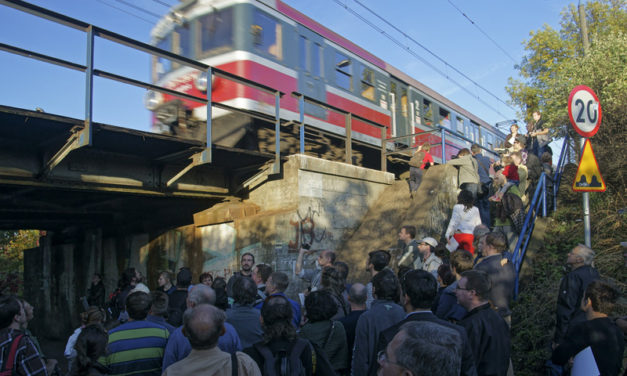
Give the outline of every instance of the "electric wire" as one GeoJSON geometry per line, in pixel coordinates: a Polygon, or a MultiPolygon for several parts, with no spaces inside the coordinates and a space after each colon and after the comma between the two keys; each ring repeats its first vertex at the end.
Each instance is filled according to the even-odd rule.
{"type": "Polygon", "coordinates": [[[157,14],[147,10],[143,8],[123,0],[114,0],[117,2],[125,5],[140,11],[144,13],[152,16],[158,19],[162,19],[162,15],[157,14]]]}
{"type": "Polygon", "coordinates": [[[131,16],[139,19],[143,21],[152,25],[156,23],[153,21],[137,15],[114,5],[108,3],[103,0],[95,0],[97,1],[112,8],[131,16]]]}
{"type": "Polygon", "coordinates": [[[498,48],[508,57],[516,64],[517,62],[512,56],[481,28],[480,28],[478,24],[474,21],[465,13],[450,0],[448,0],[449,4],[454,7],[457,11],[461,13],[463,17],[464,17],[474,26],[486,37],[498,48]]]}
{"type": "MultiPolygon", "coordinates": [[[[488,94],[514,111],[517,111],[507,103],[487,89],[480,85],[475,81],[459,70],[450,64],[444,59],[410,36],[401,30],[399,28],[383,17],[375,12],[371,9],[358,0],[352,0],[354,1],[373,15],[395,30],[414,43],[426,51],[438,60],[465,78],[472,83],[478,88],[482,90],[488,94]]],[[[348,9],[351,8],[346,5],[343,5],[348,9]]],[[[337,2],[339,0],[333,0],[337,2]]]]}
{"type": "Polygon", "coordinates": [[[173,6],[163,1],[159,0],[154,0],[152,1],[158,4],[162,5],[168,8],[170,8],[173,6]]]}
{"type": "MultiPolygon", "coordinates": [[[[429,62],[409,47],[405,45],[400,41],[392,36],[350,7],[339,0],[333,0],[340,6],[345,8],[348,12],[352,14],[400,47],[447,79],[453,83],[469,95],[477,100],[504,118],[508,118],[504,114],[481,98],[479,95],[472,93],[469,89],[429,62]]],[[[503,103],[508,107],[515,111],[513,108],[486,89],[482,87],[452,66],[427,49],[432,54],[435,56],[449,67],[468,79],[471,82],[492,96],[496,98],[499,102],[503,103]]],[[[416,41],[411,38],[401,31],[392,26],[393,27],[409,39],[426,49],[416,41]]],[[[385,22],[389,24],[386,20],[385,22]]]]}

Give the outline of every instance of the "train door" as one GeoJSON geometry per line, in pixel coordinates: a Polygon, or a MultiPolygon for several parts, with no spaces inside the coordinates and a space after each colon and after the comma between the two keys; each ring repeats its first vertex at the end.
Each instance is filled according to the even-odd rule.
{"type": "MultiPolygon", "coordinates": [[[[323,78],[324,67],[323,66],[323,40],[321,36],[298,24],[298,47],[299,51],[298,62],[298,88],[299,92],[305,95],[316,99],[320,101],[326,102],[326,93],[325,82],[323,78]]],[[[305,103],[305,113],[323,119],[325,118],[325,110],[316,105],[305,103]]]]}
{"type": "MultiPolygon", "coordinates": [[[[391,105],[390,109],[392,116],[392,136],[395,137],[403,136],[412,134],[411,123],[409,120],[409,110],[408,89],[407,85],[391,77],[390,84],[389,100],[391,105]]],[[[411,140],[408,138],[397,140],[397,143],[410,146],[411,140]]]]}

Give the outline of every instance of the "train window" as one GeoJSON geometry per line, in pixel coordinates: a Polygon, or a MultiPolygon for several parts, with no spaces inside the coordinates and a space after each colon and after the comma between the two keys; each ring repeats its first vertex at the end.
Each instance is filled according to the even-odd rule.
{"type": "MultiPolygon", "coordinates": [[[[161,57],[157,57],[154,71],[156,74],[156,79],[159,79],[172,70],[172,61],[161,57]]],[[[171,51],[171,45],[172,39],[170,33],[166,36],[157,43],[156,47],[167,51],[171,51]]]]}
{"type": "Polygon", "coordinates": [[[300,36],[299,39],[299,58],[300,60],[299,65],[302,71],[307,71],[307,40],[304,36],[300,36]]]}
{"type": "Polygon", "coordinates": [[[414,100],[414,122],[419,125],[422,124],[421,115],[421,108],[420,101],[418,100],[414,100]]]}
{"type": "Polygon", "coordinates": [[[403,90],[400,100],[401,98],[401,108],[402,114],[405,119],[407,119],[409,111],[408,110],[408,102],[407,91],[402,89],[403,90]]]}
{"type": "Polygon", "coordinates": [[[315,43],[312,45],[311,54],[311,72],[314,76],[319,77],[321,77],[321,70],[322,72],[321,65],[322,47],[319,43],[315,43]]]}
{"type": "Polygon", "coordinates": [[[351,64],[351,60],[345,55],[339,52],[336,52],[335,61],[335,71],[336,85],[347,90],[351,90],[352,86],[351,64]]]}
{"type": "Polygon", "coordinates": [[[178,27],[175,29],[173,41],[173,52],[180,55],[190,58],[194,57],[193,56],[192,51],[191,34],[190,30],[189,25],[185,27],[178,27]]]}
{"type": "Polygon", "coordinates": [[[445,109],[440,108],[439,111],[439,117],[440,115],[439,124],[442,126],[450,129],[451,125],[450,118],[450,112],[445,110],[445,109]]]}
{"type": "Polygon", "coordinates": [[[375,96],[374,79],[374,71],[369,68],[363,68],[361,78],[361,95],[365,98],[374,101],[375,96]]]}
{"type": "Polygon", "coordinates": [[[471,137],[469,138],[472,138],[473,142],[479,142],[479,130],[478,132],[479,125],[471,121],[471,137]]]}
{"type": "Polygon", "coordinates": [[[282,25],[278,22],[260,11],[255,11],[253,20],[253,24],[251,27],[251,32],[253,35],[253,42],[256,49],[269,54],[280,60],[282,59],[282,25]]]}
{"type": "Polygon", "coordinates": [[[198,39],[200,42],[200,50],[202,55],[206,55],[209,53],[215,53],[220,50],[232,46],[233,42],[233,8],[226,8],[224,9],[215,11],[199,18],[200,27],[198,28],[200,35],[198,39]]]}
{"type": "Polygon", "coordinates": [[[425,125],[432,125],[433,123],[433,108],[432,104],[429,100],[425,99],[423,99],[423,116],[425,120],[425,125]]]}
{"type": "Polygon", "coordinates": [[[456,120],[456,130],[458,133],[463,135],[464,131],[464,119],[460,117],[457,117],[456,120]]]}

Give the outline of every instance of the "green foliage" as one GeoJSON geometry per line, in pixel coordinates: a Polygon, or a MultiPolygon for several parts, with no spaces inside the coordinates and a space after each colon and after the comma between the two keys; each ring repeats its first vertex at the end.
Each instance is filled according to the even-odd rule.
{"type": "Polygon", "coordinates": [[[530,120],[532,111],[537,109],[542,111],[545,117],[554,128],[568,123],[566,104],[570,90],[578,84],[588,84],[599,96],[603,105],[608,111],[614,109],[621,94],[620,90],[626,80],[624,56],[627,46],[624,42],[624,34],[627,34],[627,6],[625,2],[613,0],[598,0],[586,2],[586,17],[591,48],[588,54],[584,56],[577,8],[573,3],[562,12],[561,30],[557,31],[546,25],[540,30],[530,32],[530,39],[524,43],[527,53],[517,67],[522,81],[510,78],[507,90],[513,104],[517,105],[526,119],[530,120]]]}
{"type": "Polygon", "coordinates": [[[20,230],[16,231],[0,231],[0,294],[6,290],[16,294],[20,288],[22,283],[23,263],[23,251],[38,246],[39,236],[39,231],[35,230],[20,230]]]}

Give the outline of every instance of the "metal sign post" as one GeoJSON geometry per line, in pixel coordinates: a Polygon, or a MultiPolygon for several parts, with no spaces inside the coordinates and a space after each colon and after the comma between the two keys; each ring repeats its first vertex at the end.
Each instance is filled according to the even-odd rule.
{"type": "MultiPolygon", "coordinates": [[[[592,183],[596,175],[590,173],[590,182],[588,182],[588,176],[584,173],[582,177],[586,183],[577,182],[577,177],[584,161],[586,146],[590,147],[590,152],[593,152],[590,144],[586,142],[588,138],[593,136],[598,130],[601,123],[602,115],[601,105],[594,91],[588,87],[583,85],[579,85],[574,88],[569,95],[568,106],[568,112],[571,123],[576,131],[582,136],[581,145],[581,156],[580,165],[573,184],[573,190],[578,191],[583,191],[584,231],[585,246],[591,247],[591,227],[590,222],[589,191],[599,189],[588,189],[592,183]]],[[[599,178],[601,173],[598,173],[599,178]]],[[[602,183],[603,187],[606,184],[602,183]]]]}

